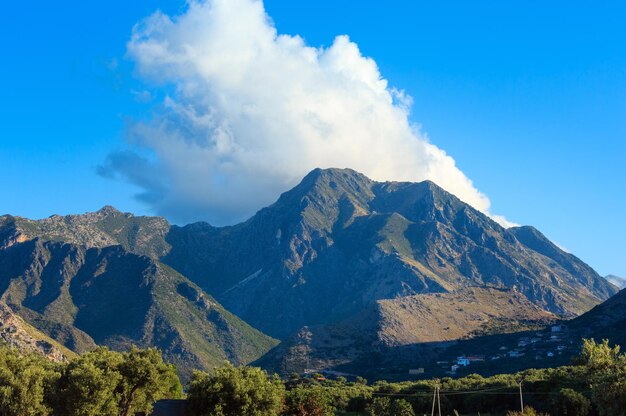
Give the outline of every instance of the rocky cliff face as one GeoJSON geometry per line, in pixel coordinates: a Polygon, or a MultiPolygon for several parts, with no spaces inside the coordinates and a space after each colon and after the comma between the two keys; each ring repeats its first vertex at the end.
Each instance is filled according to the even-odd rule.
{"type": "Polygon", "coordinates": [[[170,225],[164,218],[154,217],[135,216],[129,213],[123,213],[110,206],[106,206],[96,212],[77,215],[60,216],[56,215],[40,220],[32,220],[19,217],[7,216],[0,217],[0,239],[11,242],[10,235],[19,236],[23,241],[36,238],[53,241],[60,241],[90,248],[102,248],[114,245],[120,245],[127,251],[155,258],[165,255],[170,248],[164,239],[170,229],[170,225]]]}

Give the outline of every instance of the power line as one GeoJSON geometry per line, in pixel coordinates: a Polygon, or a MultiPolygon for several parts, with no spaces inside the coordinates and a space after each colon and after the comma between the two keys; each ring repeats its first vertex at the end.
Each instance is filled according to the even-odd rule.
{"type": "MultiPolygon", "coordinates": [[[[497,390],[514,390],[516,386],[508,386],[504,387],[491,389],[464,391],[459,391],[447,390],[449,391],[439,390],[439,395],[445,397],[449,396],[477,394],[488,395],[515,395],[519,396],[519,391],[497,392],[497,390]]],[[[430,392],[397,393],[377,392],[372,392],[372,396],[409,397],[429,397],[434,394],[430,392]]],[[[546,395],[555,394],[555,391],[525,391],[523,395],[546,395]]],[[[579,393],[592,393],[592,390],[580,390],[579,393]]]]}
{"type": "MultiPolygon", "coordinates": [[[[440,388],[436,387],[438,390],[440,395],[447,396],[459,395],[464,394],[474,394],[486,392],[491,392],[499,390],[512,389],[515,387],[513,386],[500,386],[502,387],[489,388],[485,389],[469,390],[464,391],[462,390],[441,390],[440,388]]],[[[397,396],[401,397],[414,396],[430,396],[432,392],[420,391],[408,393],[375,392],[371,393],[374,395],[389,396],[397,396]]]]}

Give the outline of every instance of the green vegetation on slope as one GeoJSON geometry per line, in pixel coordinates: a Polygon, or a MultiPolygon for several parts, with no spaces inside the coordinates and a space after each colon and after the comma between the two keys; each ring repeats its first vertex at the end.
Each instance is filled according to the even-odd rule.
{"type": "Polygon", "coordinates": [[[22,351],[35,352],[40,354],[55,362],[64,361],[76,357],[77,354],[66,347],[29,324],[16,314],[9,307],[0,302],[0,342],[15,347],[22,351]]]}

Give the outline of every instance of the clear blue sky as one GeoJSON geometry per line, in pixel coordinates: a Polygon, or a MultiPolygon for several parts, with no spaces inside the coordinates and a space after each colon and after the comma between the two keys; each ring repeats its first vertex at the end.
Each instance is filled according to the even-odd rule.
{"type": "MultiPolygon", "coordinates": [[[[519,223],[532,225],[603,273],[626,274],[626,7],[624,2],[509,2],[333,1],[327,0],[303,1],[265,0],[266,9],[281,33],[301,34],[310,45],[329,45],[337,34],[348,34],[367,56],[375,58],[385,78],[414,97],[413,121],[420,123],[433,142],[453,156],[460,167],[492,201],[493,211],[519,223]]],[[[185,6],[182,0],[111,1],[105,2],[64,1],[6,2],[0,14],[0,40],[3,59],[0,71],[2,98],[0,105],[0,178],[3,185],[0,212],[38,218],[53,214],[80,213],[108,204],[140,214],[150,214],[148,208],[134,199],[134,186],[98,177],[96,168],[112,150],[123,148],[127,120],[145,117],[150,108],[132,93],[141,90],[141,84],[133,75],[133,64],[123,57],[131,29],[136,22],[158,9],[174,15],[185,6]]]]}

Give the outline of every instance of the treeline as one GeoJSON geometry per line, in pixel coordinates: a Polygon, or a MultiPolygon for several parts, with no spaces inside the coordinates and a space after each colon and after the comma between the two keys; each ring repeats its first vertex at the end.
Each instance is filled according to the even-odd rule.
{"type": "MultiPolygon", "coordinates": [[[[369,386],[364,379],[349,381],[341,377],[329,381],[319,374],[304,379],[295,374],[287,381],[254,367],[235,367],[228,364],[212,373],[194,372],[187,390],[185,411],[190,415],[317,416],[358,414],[376,416],[407,416],[431,414],[434,399],[444,415],[465,414],[520,415],[520,383],[525,406],[524,415],[545,414],[555,416],[613,416],[626,415],[626,355],[620,353],[619,347],[611,347],[607,341],[598,344],[592,340],[584,340],[581,354],[572,365],[553,369],[535,369],[485,378],[475,374],[458,379],[449,378],[397,383],[377,382],[369,386]]],[[[164,398],[183,398],[182,388],[174,367],[163,362],[160,353],[155,349],[142,350],[134,348],[124,354],[100,348],[65,364],[52,363],[34,354],[24,354],[3,347],[0,351],[0,415],[41,416],[51,415],[92,416],[132,415],[143,412],[149,414],[155,401],[164,398]]]]}

